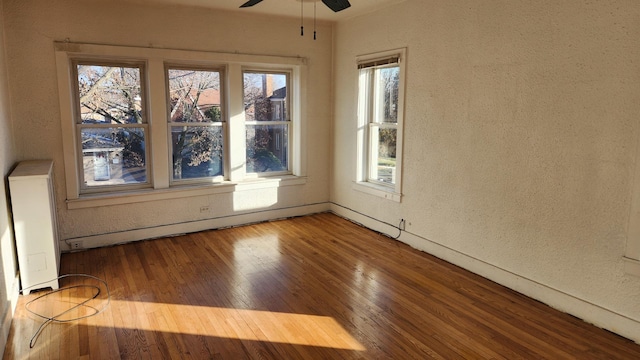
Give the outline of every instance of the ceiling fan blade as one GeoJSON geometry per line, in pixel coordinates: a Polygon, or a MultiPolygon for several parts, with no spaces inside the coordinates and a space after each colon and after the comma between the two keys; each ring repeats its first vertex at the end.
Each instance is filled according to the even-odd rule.
{"type": "Polygon", "coordinates": [[[253,6],[261,2],[263,0],[250,0],[240,6],[240,8],[249,7],[253,6]]]}
{"type": "Polygon", "coordinates": [[[351,6],[348,0],[322,0],[323,3],[328,7],[335,12],[338,12],[348,8],[351,6]]]}

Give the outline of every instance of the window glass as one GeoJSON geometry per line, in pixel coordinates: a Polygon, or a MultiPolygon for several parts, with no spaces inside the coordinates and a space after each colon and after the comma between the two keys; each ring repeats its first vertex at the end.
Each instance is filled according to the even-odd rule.
{"type": "Polygon", "coordinates": [[[128,123],[143,123],[143,113],[141,93],[140,68],[136,67],[110,66],[89,65],[77,64],[80,116],[83,124],[98,123],[123,124],[128,123]]]}
{"type": "Polygon", "coordinates": [[[81,175],[84,189],[98,189],[105,186],[148,183],[146,160],[146,125],[141,76],[141,66],[102,65],[98,64],[80,63],[75,66],[77,85],[77,101],[79,108],[77,123],[82,156],[80,160],[83,168],[81,175]]]}
{"type": "Polygon", "coordinates": [[[287,171],[288,144],[287,139],[289,124],[283,124],[281,125],[247,125],[246,131],[247,157],[246,171],[249,173],[274,172],[287,171]]]}
{"type": "Polygon", "coordinates": [[[246,130],[246,173],[280,172],[289,170],[289,136],[290,132],[288,98],[287,86],[289,81],[289,73],[244,72],[244,99],[246,130]]]}
{"type": "Polygon", "coordinates": [[[399,75],[399,66],[393,66],[376,69],[374,77],[375,79],[375,87],[374,91],[375,95],[375,112],[374,121],[380,123],[397,123],[397,109],[398,97],[399,75]]]}
{"type": "Polygon", "coordinates": [[[371,142],[372,146],[370,150],[372,163],[370,167],[370,171],[369,178],[387,184],[395,184],[396,162],[396,147],[397,129],[394,127],[389,127],[371,126],[371,142]]]}
{"type": "Polygon", "coordinates": [[[221,72],[213,70],[176,69],[168,69],[167,73],[168,81],[170,110],[169,117],[171,143],[172,175],[173,181],[223,176],[223,145],[224,141],[222,108],[221,103],[221,72]]]}

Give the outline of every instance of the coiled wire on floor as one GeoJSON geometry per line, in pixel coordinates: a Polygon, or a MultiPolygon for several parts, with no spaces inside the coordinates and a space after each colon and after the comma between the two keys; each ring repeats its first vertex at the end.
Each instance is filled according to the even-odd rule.
{"type": "MultiPolygon", "coordinates": [[[[72,277],[82,277],[94,280],[104,285],[106,292],[106,301],[102,307],[94,307],[88,304],[99,297],[102,292],[101,286],[86,284],[71,285],[59,288],[38,296],[25,304],[25,309],[30,313],[45,320],[39,327],[33,335],[30,341],[30,348],[33,348],[39,336],[47,325],[54,323],[66,323],[85,319],[102,313],[110,305],[110,293],[108,285],[106,281],[94,276],[86,274],[69,274],[59,276],[56,280],[72,277]],[[32,304],[38,301],[59,293],[63,291],[73,290],[71,289],[93,289],[92,294],[73,306],[57,314],[50,316],[43,314],[31,309],[32,304]],[[61,318],[73,311],[82,308],[92,310],[89,314],[66,319],[61,318]]],[[[39,284],[36,284],[20,291],[38,287],[51,281],[47,281],[39,284]]]]}

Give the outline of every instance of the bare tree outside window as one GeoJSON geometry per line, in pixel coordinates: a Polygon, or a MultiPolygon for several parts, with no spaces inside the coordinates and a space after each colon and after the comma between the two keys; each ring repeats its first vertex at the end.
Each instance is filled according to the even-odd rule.
{"type": "Polygon", "coordinates": [[[137,66],[117,66],[89,64],[77,64],[76,68],[77,80],[80,133],[83,157],[83,182],[86,187],[94,187],[108,185],[147,183],[145,138],[146,128],[144,113],[144,104],[142,100],[141,69],[137,66]]]}
{"type": "Polygon", "coordinates": [[[223,175],[223,142],[222,119],[220,88],[220,71],[199,70],[168,69],[171,133],[173,173],[174,180],[219,176],[223,175]]]}

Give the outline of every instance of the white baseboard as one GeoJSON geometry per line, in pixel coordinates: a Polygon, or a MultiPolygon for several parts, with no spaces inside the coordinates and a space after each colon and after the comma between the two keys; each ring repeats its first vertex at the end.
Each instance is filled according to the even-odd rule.
{"type": "Polygon", "coordinates": [[[255,212],[194,221],[183,223],[170,224],[141,229],[137,229],[105,234],[80,237],[69,239],[65,239],[60,242],[61,251],[71,251],[70,243],[80,243],[79,248],[86,249],[113,245],[135,241],[195,232],[241,225],[290,217],[300,216],[329,211],[330,207],[330,203],[319,203],[315,204],[255,212]]]}
{"type": "MultiPolygon", "coordinates": [[[[640,321],[627,317],[545,285],[495,266],[411,233],[403,232],[398,240],[416,249],[423,251],[516,291],[534,299],[542,302],[556,309],[582,319],[586,322],[613,332],[636,342],[640,344],[640,321]]],[[[331,204],[331,212],[360,224],[375,231],[394,235],[398,233],[397,229],[382,222],[342,207],[336,204],[331,204]]]]}

